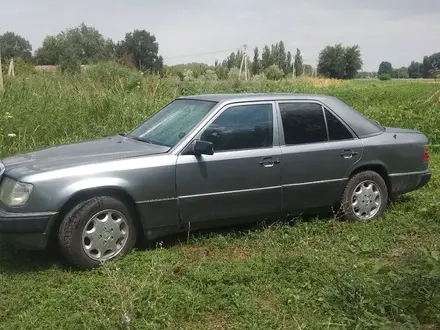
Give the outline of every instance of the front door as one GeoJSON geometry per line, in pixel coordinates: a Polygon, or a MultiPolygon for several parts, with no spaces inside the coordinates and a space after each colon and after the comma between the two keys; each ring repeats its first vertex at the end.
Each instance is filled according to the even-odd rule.
{"type": "Polygon", "coordinates": [[[341,190],[351,169],[360,159],[362,155],[362,141],[356,137],[352,131],[333,113],[318,103],[307,101],[279,102],[281,126],[281,144],[283,168],[282,178],[283,192],[283,210],[288,211],[294,211],[306,209],[311,209],[334,205],[339,200],[341,190]]]}
{"type": "Polygon", "coordinates": [[[182,155],[178,156],[176,179],[178,200],[180,213],[183,223],[197,226],[202,226],[209,221],[215,220],[220,225],[227,220],[279,213],[281,209],[281,152],[278,143],[277,119],[272,102],[256,102],[230,105],[223,108],[195,138],[214,143],[214,155],[182,155]]]}

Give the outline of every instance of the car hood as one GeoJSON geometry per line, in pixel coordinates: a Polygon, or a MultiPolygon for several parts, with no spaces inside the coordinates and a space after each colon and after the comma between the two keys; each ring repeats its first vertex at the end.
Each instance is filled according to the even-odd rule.
{"type": "Polygon", "coordinates": [[[21,176],[38,172],[53,170],[81,165],[130,157],[141,156],[165,153],[170,148],[138,141],[122,136],[115,136],[107,138],[52,147],[32,152],[17,154],[2,160],[5,167],[5,173],[10,176],[17,178],[21,176]]]}

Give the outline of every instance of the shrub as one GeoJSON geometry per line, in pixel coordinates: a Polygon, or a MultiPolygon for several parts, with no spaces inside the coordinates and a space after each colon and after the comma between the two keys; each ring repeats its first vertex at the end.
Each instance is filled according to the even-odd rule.
{"type": "Polygon", "coordinates": [[[240,72],[239,68],[235,67],[234,67],[230,69],[228,73],[228,79],[234,80],[238,80],[239,78],[240,72]]]}
{"type": "Polygon", "coordinates": [[[270,66],[264,70],[264,73],[268,80],[279,80],[283,78],[284,74],[284,72],[276,65],[272,65],[270,66]]]}
{"type": "Polygon", "coordinates": [[[378,79],[384,81],[388,80],[391,80],[391,75],[389,74],[380,74],[378,78],[380,78],[378,79]]]}

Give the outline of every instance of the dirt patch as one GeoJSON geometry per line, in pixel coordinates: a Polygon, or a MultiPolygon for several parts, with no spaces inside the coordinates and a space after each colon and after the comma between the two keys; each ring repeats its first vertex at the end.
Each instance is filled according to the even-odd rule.
{"type": "Polygon", "coordinates": [[[279,298],[275,293],[271,292],[265,292],[264,294],[260,295],[257,299],[258,303],[261,307],[262,308],[268,310],[273,310],[275,311],[280,309],[280,302],[279,298]]]}
{"type": "Polygon", "coordinates": [[[243,259],[249,258],[252,254],[252,252],[249,248],[245,247],[237,247],[237,246],[227,250],[228,251],[227,254],[228,258],[243,259]]]}
{"type": "Polygon", "coordinates": [[[389,254],[390,257],[393,258],[401,257],[405,252],[403,248],[398,247],[396,248],[391,249],[390,253],[389,254]]]}
{"type": "Polygon", "coordinates": [[[424,324],[426,325],[422,325],[421,328],[423,330],[439,330],[440,328],[440,326],[439,325],[429,324],[424,324]]]}
{"type": "Polygon", "coordinates": [[[187,321],[179,327],[182,329],[188,329],[195,330],[202,329],[221,330],[232,329],[233,327],[229,320],[228,315],[224,313],[220,312],[214,312],[201,316],[201,320],[187,321]]]}
{"type": "Polygon", "coordinates": [[[205,246],[189,245],[183,245],[181,248],[182,251],[194,254],[197,254],[207,256],[210,254],[210,250],[205,246]]]}
{"type": "Polygon", "coordinates": [[[237,246],[231,246],[224,248],[211,247],[193,245],[181,246],[181,249],[186,253],[196,256],[198,259],[212,257],[216,259],[224,260],[237,259],[244,259],[248,258],[252,256],[252,251],[250,248],[237,246]]]}

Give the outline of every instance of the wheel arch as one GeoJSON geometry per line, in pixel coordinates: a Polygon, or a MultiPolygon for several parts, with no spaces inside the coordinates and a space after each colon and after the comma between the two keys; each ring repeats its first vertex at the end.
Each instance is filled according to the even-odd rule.
{"type": "Polygon", "coordinates": [[[133,216],[133,220],[138,228],[140,234],[143,233],[143,227],[142,222],[140,219],[140,215],[136,207],[135,201],[133,197],[125,190],[119,187],[109,186],[103,186],[99,187],[87,188],[78,191],[73,194],[64,202],[59,210],[59,213],[50,231],[50,236],[53,238],[56,234],[59,228],[62,221],[67,214],[74,206],[91,198],[95,197],[104,196],[108,196],[120,199],[122,201],[129,207],[131,211],[133,216]]]}
{"type": "Polygon", "coordinates": [[[370,163],[366,163],[360,164],[351,170],[351,171],[348,177],[349,179],[351,178],[355,175],[361,172],[370,170],[375,172],[379,174],[385,182],[386,186],[387,186],[388,194],[391,194],[392,190],[391,182],[388,173],[389,173],[387,167],[384,163],[380,162],[372,162],[370,163]]]}

